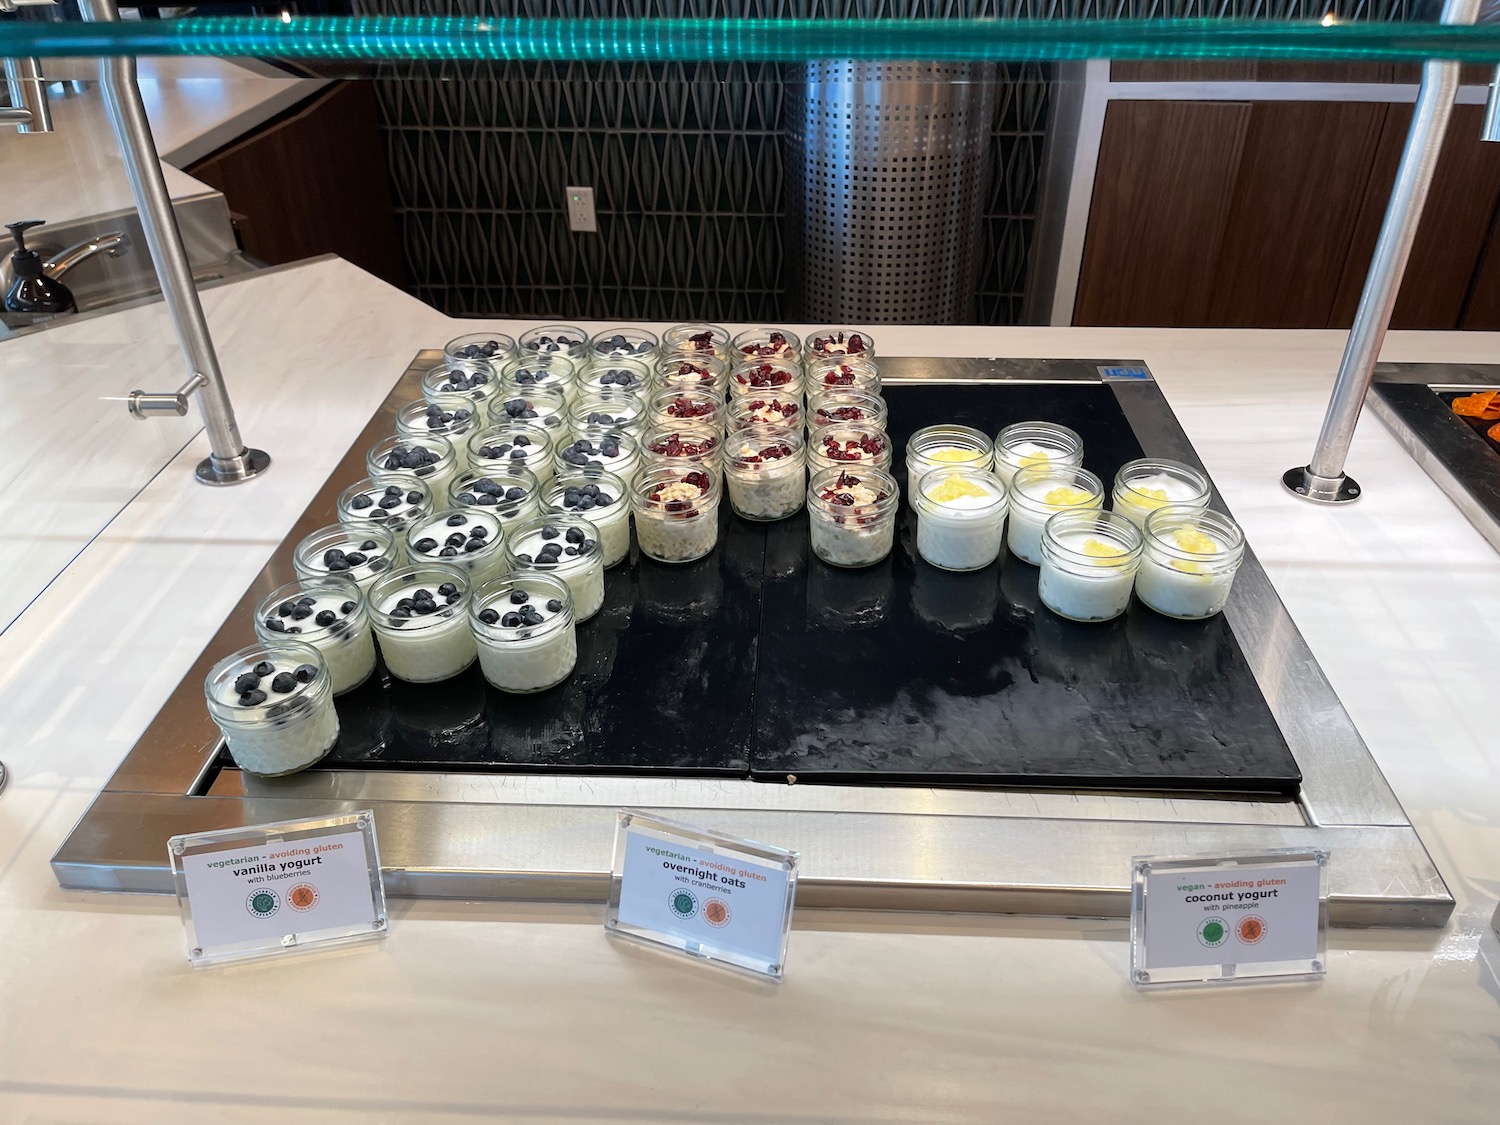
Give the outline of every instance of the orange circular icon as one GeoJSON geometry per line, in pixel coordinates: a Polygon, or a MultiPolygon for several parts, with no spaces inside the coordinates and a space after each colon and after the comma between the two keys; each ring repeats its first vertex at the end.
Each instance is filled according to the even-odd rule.
{"type": "Polygon", "coordinates": [[[1266,925],[1263,919],[1258,916],[1251,915],[1242,919],[1237,923],[1236,932],[1238,939],[1244,944],[1255,944],[1263,939],[1266,929],[1266,925]]]}
{"type": "Polygon", "coordinates": [[[309,883],[300,883],[293,887],[287,892],[286,901],[292,909],[303,912],[313,909],[318,904],[319,896],[316,887],[309,883]]]}
{"type": "Polygon", "coordinates": [[[711,898],[704,905],[702,915],[705,921],[717,928],[725,926],[730,919],[730,909],[723,900],[716,898],[711,898]]]}

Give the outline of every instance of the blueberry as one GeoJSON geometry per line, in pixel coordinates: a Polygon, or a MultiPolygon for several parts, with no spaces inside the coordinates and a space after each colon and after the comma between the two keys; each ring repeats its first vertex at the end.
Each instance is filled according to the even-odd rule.
{"type": "Polygon", "coordinates": [[[389,515],[388,511],[381,508],[375,508],[370,513],[368,518],[373,521],[385,520],[389,515]]]}
{"type": "MultiPolygon", "coordinates": [[[[444,600],[446,605],[451,605],[461,600],[462,595],[457,592],[445,596],[444,600]]],[[[441,616],[449,616],[449,614],[445,613],[441,616]]]]}
{"type": "Polygon", "coordinates": [[[595,541],[591,539],[586,539],[578,548],[578,553],[580,556],[588,554],[593,551],[596,545],[595,541]]]}
{"type": "MultiPolygon", "coordinates": [[[[533,409],[527,409],[518,416],[522,419],[529,420],[538,418],[538,413],[533,409]]],[[[552,417],[547,420],[547,426],[556,426],[560,424],[560,420],[555,417],[552,417]]]]}
{"type": "Polygon", "coordinates": [[[323,557],[325,565],[331,568],[335,563],[342,561],[347,561],[347,554],[342,549],[334,548],[325,552],[323,557]]]}
{"type": "MultiPolygon", "coordinates": [[[[345,560],[349,568],[365,564],[368,560],[366,555],[361,551],[357,551],[348,553],[345,560]]],[[[333,570],[339,568],[329,568],[333,570]]]]}
{"type": "Polygon", "coordinates": [[[465,542],[468,536],[461,532],[455,532],[446,537],[445,546],[461,547],[465,542]]]}
{"type": "Polygon", "coordinates": [[[311,606],[316,604],[316,596],[306,595],[296,599],[296,604],[300,606],[311,606]]]}
{"type": "Polygon", "coordinates": [[[338,619],[337,614],[330,610],[322,610],[316,614],[314,619],[316,624],[322,627],[326,627],[334,624],[338,619]]]}
{"type": "Polygon", "coordinates": [[[356,607],[356,602],[351,600],[349,601],[345,601],[340,607],[340,611],[343,615],[347,615],[354,611],[356,607]]]}
{"type": "Polygon", "coordinates": [[[257,675],[263,678],[274,674],[275,670],[274,665],[267,661],[262,661],[253,666],[252,671],[257,675]]]}
{"type": "Polygon", "coordinates": [[[575,546],[568,546],[565,550],[565,554],[571,557],[576,556],[579,552],[579,548],[575,546]]]}
{"type": "Polygon", "coordinates": [[[379,503],[379,508],[388,511],[401,505],[403,498],[399,495],[393,496],[387,495],[382,497],[379,503]]]}
{"type": "Polygon", "coordinates": [[[513,417],[518,415],[527,408],[528,405],[525,399],[511,399],[504,402],[504,409],[507,414],[513,417]]]}
{"type": "Polygon", "coordinates": [[[468,522],[468,517],[461,513],[454,513],[447,518],[446,525],[452,527],[465,526],[468,522]]]}
{"type": "Polygon", "coordinates": [[[429,615],[436,612],[438,608],[435,601],[429,600],[419,600],[413,605],[414,612],[420,615],[429,615]]]}
{"type": "Polygon", "coordinates": [[[523,500],[526,494],[523,488],[513,486],[505,491],[505,499],[513,501],[523,500]]]}
{"type": "Polygon", "coordinates": [[[388,485],[384,491],[384,495],[388,497],[400,497],[403,491],[399,485],[388,485]]]}
{"type": "Polygon", "coordinates": [[[380,572],[390,568],[391,564],[390,560],[383,558],[376,558],[370,562],[370,568],[372,572],[380,572]]]}
{"type": "Polygon", "coordinates": [[[524,435],[519,435],[515,437],[514,442],[515,446],[522,448],[526,448],[530,446],[531,442],[530,438],[524,435]]]}
{"type": "Polygon", "coordinates": [[[489,528],[483,525],[478,525],[470,530],[469,534],[472,538],[485,539],[489,536],[489,528]]]}
{"type": "Polygon", "coordinates": [[[266,702],[267,696],[263,691],[257,690],[253,690],[242,694],[239,698],[240,705],[245,706],[254,706],[266,702]]]}
{"type": "Polygon", "coordinates": [[[599,507],[605,507],[610,505],[614,502],[614,498],[608,494],[601,492],[598,496],[594,498],[595,505],[599,507]]]}
{"type": "Polygon", "coordinates": [[[565,496],[562,503],[564,508],[576,508],[579,501],[577,497],[569,497],[565,496]]]}
{"type": "Polygon", "coordinates": [[[607,343],[607,347],[611,349],[620,350],[627,349],[629,345],[624,336],[620,334],[615,334],[607,343]]]}
{"type": "Polygon", "coordinates": [[[351,565],[347,557],[346,558],[338,559],[326,565],[330,573],[339,573],[349,570],[351,565]]]}
{"type": "Polygon", "coordinates": [[[476,503],[480,506],[494,506],[498,503],[498,499],[495,495],[486,493],[478,497],[476,503]]]}
{"type": "Polygon", "coordinates": [[[423,499],[423,493],[417,490],[412,490],[407,492],[405,497],[407,504],[416,505],[421,503],[423,499]]]}
{"type": "Polygon", "coordinates": [[[413,602],[413,598],[409,597],[402,597],[397,603],[397,608],[411,609],[413,602]]]}
{"type": "Polygon", "coordinates": [[[299,626],[294,625],[287,627],[286,632],[289,634],[303,634],[303,629],[299,626]]]}
{"type": "Polygon", "coordinates": [[[292,674],[297,681],[305,684],[310,682],[316,677],[318,670],[316,666],[311,664],[302,664],[293,670],[292,674]]]}
{"type": "Polygon", "coordinates": [[[524,461],[527,455],[524,449],[516,448],[511,451],[508,458],[513,461],[524,461]]]}
{"type": "Polygon", "coordinates": [[[359,551],[366,552],[375,551],[379,549],[379,542],[372,540],[367,540],[360,544],[359,551]]]}
{"type": "Polygon", "coordinates": [[[529,564],[533,562],[533,558],[530,554],[522,553],[515,556],[518,562],[529,564]]]}
{"type": "Polygon", "coordinates": [[[475,493],[465,491],[458,496],[458,502],[468,505],[473,505],[478,501],[475,493]]]}
{"type": "Polygon", "coordinates": [[[358,510],[369,508],[374,504],[373,498],[367,494],[359,494],[352,499],[350,503],[351,508],[358,510]]]}
{"type": "Polygon", "coordinates": [[[424,553],[429,553],[436,549],[438,545],[435,539],[425,537],[422,539],[418,540],[414,546],[417,551],[424,553]]]}
{"type": "Polygon", "coordinates": [[[273,678],[271,686],[273,691],[283,695],[296,689],[297,680],[292,672],[280,672],[273,678]]]}
{"type": "Polygon", "coordinates": [[[501,624],[506,627],[511,628],[519,627],[523,620],[519,614],[512,612],[507,612],[501,619],[501,624]]]}
{"type": "Polygon", "coordinates": [[[606,458],[617,458],[620,454],[620,447],[617,441],[606,439],[601,444],[599,452],[606,458]]]}
{"type": "Polygon", "coordinates": [[[280,604],[277,609],[277,614],[282,617],[290,616],[295,609],[297,602],[288,600],[280,604]]]}
{"type": "Polygon", "coordinates": [[[585,532],[580,528],[576,527],[572,527],[567,530],[566,537],[567,543],[576,544],[583,542],[585,538],[585,532]]]}
{"type": "Polygon", "coordinates": [[[599,487],[595,484],[590,483],[582,487],[580,491],[582,495],[596,499],[599,494],[599,487]]]}
{"type": "Polygon", "coordinates": [[[457,556],[460,553],[456,547],[444,546],[438,553],[440,558],[449,558],[457,556]]]}
{"type": "MultiPolygon", "coordinates": [[[[551,540],[557,538],[561,532],[555,525],[545,525],[541,530],[541,535],[544,540],[551,540]]],[[[577,529],[569,529],[569,535],[571,536],[572,532],[577,529]]]]}
{"type": "Polygon", "coordinates": [[[495,610],[491,608],[485,608],[479,612],[478,616],[479,620],[486,624],[493,625],[500,620],[500,614],[495,610]]]}
{"type": "Polygon", "coordinates": [[[424,588],[420,588],[412,595],[413,601],[422,600],[433,600],[434,597],[433,592],[424,588]]]}
{"type": "Polygon", "coordinates": [[[615,380],[615,372],[612,370],[607,370],[600,375],[598,382],[602,386],[612,385],[615,380]]]}
{"type": "Polygon", "coordinates": [[[552,613],[557,613],[562,611],[563,607],[562,601],[558,599],[551,599],[545,604],[548,611],[552,613]]]}
{"type": "Polygon", "coordinates": [[[517,589],[512,591],[509,597],[512,604],[519,605],[523,605],[528,603],[530,599],[528,591],[521,589],[517,589]]]}
{"type": "Polygon", "coordinates": [[[262,678],[252,672],[246,672],[237,677],[234,684],[234,688],[237,693],[243,694],[259,687],[262,678]]]}
{"type": "Polygon", "coordinates": [[[439,585],[437,592],[444,597],[458,593],[458,588],[456,584],[450,582],[446,582],[439,585]]]}
{"type": "Polygon", "coordinates": [[[601,470],[605,467],[601,461],[591,459],[584,462],[584,467],[590,469],[601,470]]]}
{"type": "Polygon", "coordinates": [[[298,605],[293,611],[291,615],[292,620],[299,621],[304,620],[312,616],[314,611],[309,606],[298,605]]]}
{"type": "Polygon", "coordinates": [[[398,606],[390,612],[390,616],[395,624],[399,625],[403,619],[409,619],[412,615],[412,611],[409,607],[398,606]]]}
{"type": "Polygon", "coordinates": [[[466,553],[472,553],[482,549],[486,546],[485,540],[469,540],[462,549],[466,553]]]}
{"type": "Polygon", "coordinates": [[[595,505],[595,499],[588,497],[583,497],[578,504],[578,509],[582,511],[587,511],[592,509],[595,505]]]}
{"type": "Polygon", "coordinates": [[[581,489],[577,486],[569,486],[565,488],[564,497],[572,497],[575,501],[581,494],[581,489]]]}

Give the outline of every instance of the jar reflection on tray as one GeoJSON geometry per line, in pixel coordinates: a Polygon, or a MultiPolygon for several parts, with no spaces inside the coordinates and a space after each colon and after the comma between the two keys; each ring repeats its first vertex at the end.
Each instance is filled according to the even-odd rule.
{"type": "Polygon", "coordinates": [[[693,562],[682,564],[659,563],[645,556],[640,559],[637,570],[639,604],[644,611],[657,619],[669,622],[688,622],[710,618],[718,612],[722,602],[723,588],[720,560],[714,553],[693,562]]]}
{"type": "Polygon", "coordinates": [[[836,631],[864,629],[877,625],[884,620],[890,611],[895,585],[893,558],[889,556],[873,565],[856,569],[847,569],[826,564],[809,550],[806,563],[807,573],[806,611],[809,621],[836,631]]]}
{"type": "Polygon", "coordinates": [[[1000,567],[993,563],[985,568],[961,572],[921,566],[913,567],[911,605],[916,616],[926,624],[944,631],[961,632],[985,627],[994,619],[1000,601],[1000,567]]]}
{"type": "Polygon", "coordinates": [[[389,705],[388,688],[394,681],[379,667],[376,672],[357,689],[338,698],[335,703],[340,725],[339,738],[329,760],[343,762],[367,761],[381,758],[394,736],[394,719],[389,705]]]}
{"type": "Polygon", "coordinates": [[[476,665],[461,675],[436,684],[416,684],[394,679],[387,693],[393,719],[394,733],[402,754],[420,758],[429,756],[438,761],[484,761],[488,756],[490,737],[485,719],[486,689],[484,680],[476,665]]]}

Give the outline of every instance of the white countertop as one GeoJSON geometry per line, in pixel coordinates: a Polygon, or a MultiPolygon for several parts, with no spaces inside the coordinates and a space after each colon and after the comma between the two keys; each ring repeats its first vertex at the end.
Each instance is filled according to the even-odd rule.
{"type": "MultiPolygon", "coordinates": [[[[451,322],[337,261],[214,289],[204,297],[246,436],[277,458],[266,477],[224,492],[194,485],[190,471],[207,447],[197,436],[0,638],[0,754],[14,773],[0,819],[0,1121],[220,1122],[701,1121],[758,1122],[955,1121],[1495,1122],[1500,1093],[1500,949],[1487,924],[1500,890],[1500,744],[1490,706],[1500,642],[1500,560],[1370,415],[1361,424],[1349,465],[1366,490],[1360,504],[1330,512],[1283,495],[1279,473],[1307,459],[1342,345],[1339,332],[878,328],[882,354],[1144,358],[1455,893],[1458,908],[1443,931],[1335,931],[1324,983],[1139,996],[1128,987],[1123,921],[799,912],[784,984],[774,990],[607,942],[598,907],[396,901],[389,940],[343,953],[208,971],[189,970],[172,900],[62,892],[47,861],[417,350],[479,326],[451,322]]],[[[164,312],[155,306],[58,328],[55,376],[88,383],[90,346],[129,333],[167,338],[164,312]]],[[[1496,355],[1497,336],[1395,333],[1386,340],[1385,359],[1483,361],[1496,355]]],[[[149,348],[118,363],[121,384],[154,379],[149,348]]],[[[32,512],[46,511],[54,496],[27,488],[32,512]]]]}

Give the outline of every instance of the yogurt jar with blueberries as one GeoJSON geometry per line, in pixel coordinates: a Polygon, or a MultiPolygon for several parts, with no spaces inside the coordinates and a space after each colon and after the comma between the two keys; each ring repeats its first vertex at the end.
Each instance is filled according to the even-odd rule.
{"type": "Polygon", "coordinates": [[[574,616],[578,622],[587,621],[599,612],[604,600],[603,559],[597,528],[581,515],[538,515],[514,526],[507,537],[505,548],[508,568],[513,571],[536,570],[564,581],[572,593],[574,616]]]}
{"type": "Polygon", "coordinates": [[[643,399],[630,390],[618,389],[613,391],[601,390],[577,396],[570,405],[570,427],[575,436],[604,436],[608,434],[637,434],[643,427],[647,414],[647,406],[643,399]]]}
{"type": "Polygon", "coordinates": [[[519,352],[526,355],[543,355],[560,354],[570,357],[578,357],[586,354],[588,335],[583,329],[569,325],[545,325],[527,330],[521,335],[518,342],[519,352]]]}
{"type": "Polygon", "coordinates": [[[337,502],[339,522],[356,534],[363,528],[373,525],[389,527],[396,531],[404,529],[409,523],[433,510],[433,498],[426,484],[411,473],[385,473],[382,480],[366,478],[356,482],[341,494],[337,502]]]}
{"type": "Polygon", "coordinates": [[[543,488],[540,507],[542,513],[557,515],[580,515],[596,526],[605,569],[628,559],[630,543],[630,515],[626,484],[620,477],[606,470],[569,467],[543,488]]]}
{"type": "Polygon", "coordinates": [[[729,352],[731,361],[737,364],[750,360],[781,359],[794,364],[800,360],[801,341],[798,335],[785,328],[758,327],[746,330],[735,336],[731,342],[729,352]]]}
{"type": "Polygon", "coordinates": [[[817,472],[812,477],[807,493],[811,545],[816,557],[832,566],[858,568],[874,565],[887,557],[893,546],[899,487],[889,472],[867,465],[846,467],[838,466],[817,472]]]}
{"type": "Polygon", "coordinates": [[[464,335],[449,341],[444,347],[444,364],[454,371],[483,371],[492,372],[516,355],[517,349],[515,340],[511,337],[500,333],[475,333],[464,335]]]}
{"type": "Polygon", "coordinates": [[[458,398],[468,399],[471,408],[480,418],[484,416],[488,401],[501,387],[498,369],[454,370],[446,366],[439,366],[429,370],[422,378],[423,399],[431,403],[443,404],[458,398]]]}
{"type": "Polygon", "coordinates": [[[489,428],[470,436],[467,443],[468,462],[473,472],[480,475],[512,465],[519,465],[529,469],[543,484],[552,476],[552,437],[547,433],[527,426],[517,425],[504,425],[489,428]]]}
{"type": "Polygon", "coordinates": [[[760,426],[741,430],[728,442],[723,458],[725,480],[732,509],[743,518],[755,521],[775,521],[792,515],[802,508],[806,493],[805,450],[801,430],[760,426]]]}
{"type": "Polygon", "coordinates": [[[512,389],[503,394],[494,396],[489,403],[488,419],[491,426],[523,425],[539,429],[559,437],[567,432],[569,424],[567,402],[562,390],[557,388],[533,388],[523,391],[512,389]]]}
{"type": "Polygon", "coordinates": [[[521,356],[507,364],[501,371],[501,394],[508,398],[526,394],[533,390],[544,389],[555,390],[561,393],[567,402],[571,402],[574,394],[574,383],[580,362],[566,355],[557,353],[537,356],[521,356]]]}
{"type": "Polygon", "coordinates": [[[487,682],[498,690],[511,693],[535,693],[557,686],[573,674],[578,654],[572,595],[568,585],[555,576],[531,570],[505,572],[477,592],[470,606],[470,626],[476,639],[480,668],[487,682]]]}
{"type": "Polygon", "coordinates": [[[387,527],[369,526],[354,531],[340,523],[316,530],[306,537],[296,547],[293,557],[294,570],[303,580],[334,576],[348,578],[364,591],[381,574],[404,561],[400,540],[387,527]]]}
{"type": "Polygon", "coordinates": [[[334,696],[360,687],[375,669],[376,651],[364,594],[353,582],[345,578],[327,577],[300,580],[277,588],[261,602],[255,613],[254,630],[263,644],[273,644],[291,636],[318,649],[326,663],[334,696]]]}
{"type": "Polygon", "coordinates": [[[463,569],[434,562],[425,562],[388,573],[373,585],[369,594],[370,613],[387,667],[393,676],[410,683],[431,683],[449,679],[463,672],[476,658],[475,640],[468,624],[469,580],[463,569]]]}
{"type": "Polygon", "coordinates": [[[616,327],[606,329],[594,335],[589,344],[590,358],[616,359],[624,357],[637,358],[649,364],[653,362],[659,353],[659,338],[645,329],[629,327],[616,327]]]}
{"type": "Polygon", "coordinates": [[[559,478],[571,470],[602,469],[613,473],[628,483],[634,476],[640,463],[639,444],[633,436],[596,428],[554,447],[554,472],[559,478]]]}
{"type": "Polygon", "coordinates": [[[643,468],[632,485],[631,502],[638,541],[642,552],[650,558],[663,563],[686,563],[702,558],[712,552],[718,541],[718,509],[723,487],[718,474],[706,469],[684,469],[673,464],[643,468]]]}
{"type": "Polygon", "coordinates": [[[535,475],[522,465],[507,464],[487,472],[463,474],[450,485],[450,508],[461,511],[474,506],[489,511],[504,525],[527,518],[536,512],[540,494],[540,484],[535,475]]]}
{"type": "Polygon", "coordinates": [[[377,481],[399,474],[410,474],[422,480],[435,497],[446,496],[448,486],[459,471],[460,459],[458,453],[446,438],[433,435],[387,438],[377,443],[367,452],[366,465],[369,477],[377,481]]]}
{"type": "Polygon", "coordinates": [[[476,415],[473,403],[465,397],[446,397],[440,402],[422,400],[406,404],[397,411],[396,434],[403,438],[436,436],[447,439],[453,447],[460,470],[465,467],[464,441],[468,434],[479,428],[484,415],[476,415]]]}
{"type": "Polygon", "coordinates": [[[333,704],[332,682],[322,655],[311,645],[289,638],[243,648],[214,664],[204,682],[207,709],[224,736],[230,753],[239,769],[255,775],[273,777],[294,773],[315,764],[335,746],[339,733],[339,720],[333,704]]]}
{"type": "Polygon", "coordinates": [[[459,511],[442,511],[414,523],[406,532],[407,557],[414,563],[430,559],[461,568],[468,574],[471,586],[476,587],[505,569],[503,524],[491,511],[478,506],[459,511]]]}
{"type": "Polygon", "coordinates": [[[651,368],[643,362],[629,358],[594,361],[577,374],[574,381],[576,397],[591,396],[600,391],[609,392],[621,390],[640,396],[646,395],[651,381],[651,368]]]}

